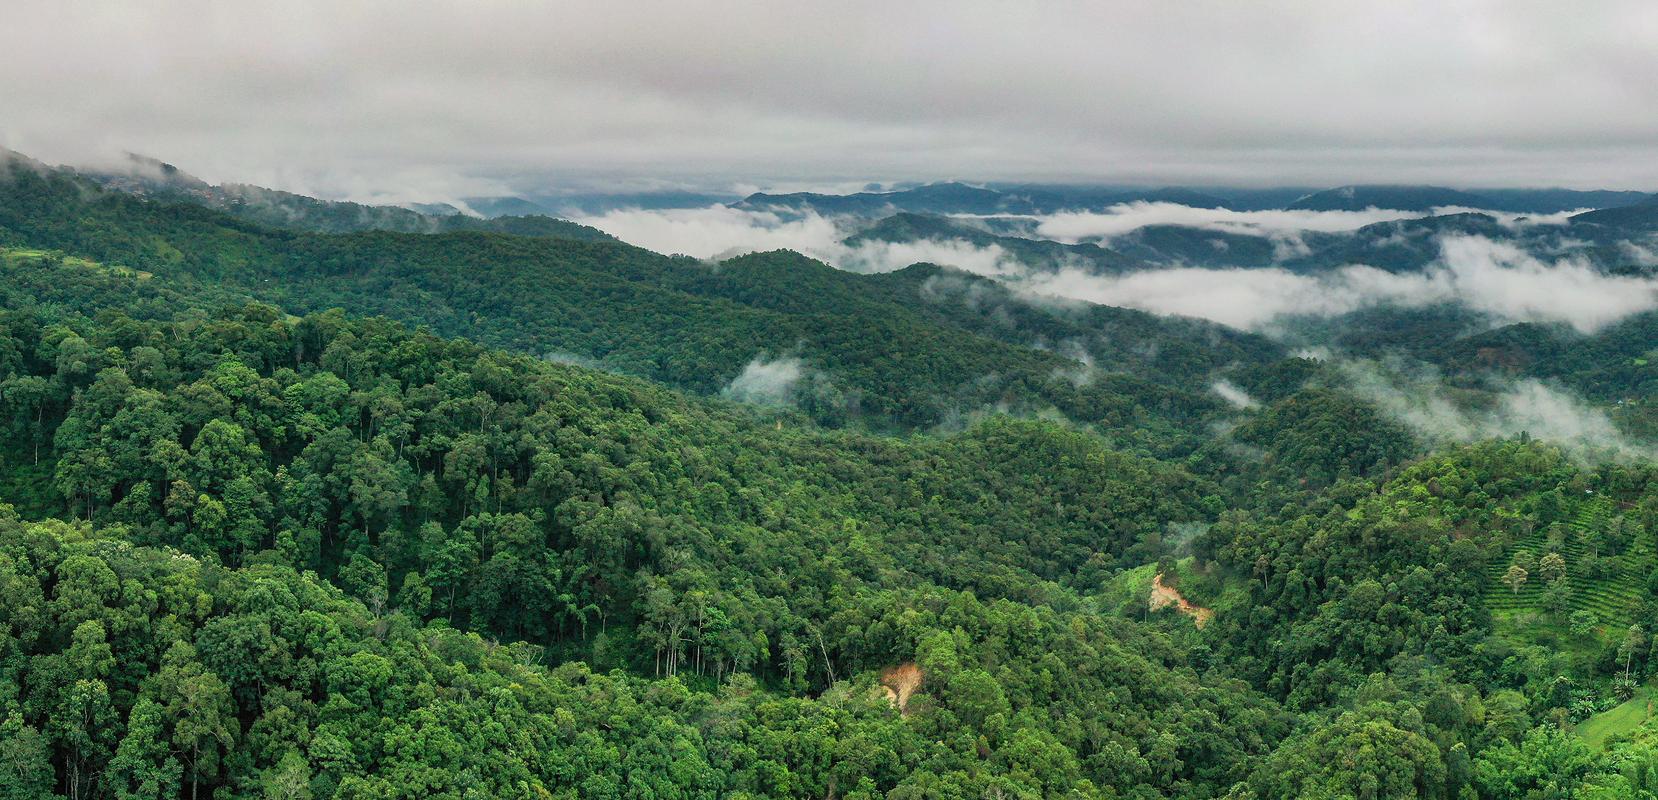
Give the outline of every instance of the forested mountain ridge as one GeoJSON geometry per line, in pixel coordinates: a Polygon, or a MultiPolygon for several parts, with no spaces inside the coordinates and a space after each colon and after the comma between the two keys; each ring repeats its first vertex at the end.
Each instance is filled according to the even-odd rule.
{"type": "Polygon", "coordinates": [[[1606,273],[1645,274],[1653,270],[1645,236],[1658,227],[1658,204],[1646,203],[1583,213],[1551,222],[1501,217],[1494,212],[1469,210],[1369,223],[1348,231],[1276,231],[1199,224],[1151,223],[1107,235],[1087,235],[1066,243],[1043,238],[1040,219],[1026,216],[995,216],[968,220],[903,212],[877,220],[844,241],[851,246],[871,241],[895,243],[935,242],[999,248],[1009,261],[1035,274],[1071,268],[1108,276],[1162,268],[1257,269],[1277,267],[1311,275],[1359,264],[1398,273],[1419,272],[1441,261],[1444,237],[1473,236],[1510,244],[1537,258],[1581,260],[1606,273]]]}
{"type": "Polygon", "coordinates": [[[1288,210],[1321,211],[1359,211],[1369,208],[1392,209],[1410,211],[1426,211],[1440,207],[1490,208],[1494,205],[1490,200],[1477,194],[1436,186],[1422,186],[1358,185],[1333,188],[1307,196],[1287,206],[1288,210]]]}
{"type": "Polygon", "coordinates": [[[1658,230],[1658,197],[1648,197],[1641,202],[1619,207],[1600,209],[1579,214],[1571,218],[1572,223],[1604,226],[1622,230],[1649,231],[1658,230]]]}
{"type": "MultiPolygon", "coordinates": [[[[707,393],[720,391],[757,359],[800,358],[826,380],[801,380],[797,398],[825,423],[866,417],[877,424],[932,425],[990,404],[1055,405],[1078,419],[1124,428],[1184,426],[1219,408],[1204,390],[1203,375],[1144,362],[1129,374],[1147,385],[1128,394],[1064,377],[1077,371],[1076,353],[1067,358],[1031,348],[1042,332],[989,327],[964,330],[921,291],[874,306],[864,300],[863,284],[881,282],[796,257],[751,257],[727,268],[661,255],[615,242],[462,233],[426,236],[376,232],[329,236],[265,229],[203,208],[90,189],[69,175],[14,166],[0,186],[0,241],[53,248],[305,312],[339,306],[355,314],[377,314],[521,352],[576,355],[616,369],[707,393]],[[798,298],[789,308],[776,305],[780,296],[798,298]]],[[[1204,327],[1227,339],[1215,326],[1138,315],[1139,335],[1177,339],[1204,327]]],[[[1259,341],[1236,354],[1272,359],[1275,347],[1259,341]]],[[[1026,306],[1030,302],[1002,293],[1005,306],[1026,306]]],[[[1100,366],[1117,369],[1101,352],[1100,366]]]]}
{"type": "MultiPolygon", "coordinates": [[[[536,642],[551,659],[592,658],[637,674],[685,675],[694,685],[720,679],[734,668],[794,690],[823,689],[839,677],[918,657],[933,686],[959,679],[970,693],[996,685],[981,669],[957,666],[980,637],[998,654],[1018,643],[1001,641],[1001,626],[1015,624],[1020,638],[1059,659],[1043,666],[1083,681],[1067,691],[1081,714],[1115,726],[1134,719],[1088,709],[1087,695],[1139,675],[1139,702],[1174,704],[1182,695],[1224,705],[1223,715],[1275,715],[1263,701],[1186,684],[1187,678],[1158,679],[1169,691],[1145,692],[1164,667],[1131,652],[1170,646],[1074,614],[1044,622],[1049,605],[1075,606],[1069,587],[1096,579],[1169,522],[1198,519],[1205,487],[1177,469],[1104,451],[1092,438],[1043,424],[996,422],[958,438],[911,443],[785,429],[700,407],[638,382],[481,350],[381,323],[352,323],[334,314],[285,322],[269,308],[247,307],[209,320],[145,323],[106,314],[102,324],[44,325],[21,314],[7,317],[6,396],[19,413],[5,448],[23,474],[47,475],[51,494],[8,490],[31,514],[69,512],[105,532],[0,521],[11,556],[49,571],[7,586],[23,599],[7,616],[23,628],[12,652],[48,660],[8,661],[49,738],[58,702],[46,669],[78,670],[75,684],[104,688],[91,712],[196,726],[190,757],[133,756],[105,770],[119,752],[155,752],[146,729],[74,745],[59,775],[103,794],[128,780],[243,785],[248,792],[288,770],[310,776],[324,748],[348,747],[329,758],[310,785],[323,793],[364,791],[360,782],[412,790],[393,773],[426,757],[394,745],[393,716],[476,712],[408,695],[423,680],[442,687],[451,678],[386,677],[384,659],[443,658],[425,654],[430,636],[385,637],[425,618],[536,642]],[[137,585],[205,583],[215,599],[190,611],[154,599],[145,614],[96,586],[106,575],[137,585]],[[322,590],[291,571],[319,570],[366,607],[336,602],[237,599],[243,591],[314,596],[322,590]],[[120,667],[51,665],[56,643],[120,654],[120,667]],[[194,679],[217,718],[171,707],[166,685],[194,679]],[[316,625],[343,628],[334,637],[389,643],[315,649],[316,625]],[[1119,664],[1102,687],[1073,658],[1119,664]],[[69,613],[71,567],[94,582],[69,613]],[[54,597],[46,620],[10,616],[54,597]],[[985,606],[949,589],[1008,599],[985,606]],[[952,621],[940,637],[926,620],[937,613],[952,621]],[[338,707],[361,679],[364,699],[338,707]],[[142,547],[177,547],[200,562],[142,547]],[[38,464],[20,457],[47,440],[38,464]],[[253,741],[277,747],[268,764],[253,741]],[[244,663],[249,646],[273,654],[244,663]],[[112,552],[97,542],[140,544],[112,552]]],[[[815,737],[800,755],[706,755],[717,766],[698,782],[793,795],[802,786],[894,787],[921,774],[890,765],[872,769],[813,766],[846,743],[815,737]]],[[[844,688],[786,714],[859,715],[908,739],[942,767],[977,745],[929,728],[895,728],[880,699],[844,688]]],[[[676,783],[682,772],[651,777],[647,743],[604,735],[585,746],[646,748],[616,764],[587,763],[576,775],[676,783]]],[[[1001,731],[1026,689],[959,713],[1001,731]]],[[[1055,788],[1080,785],[1080,764],[1018,767],[1055,788]]],[[[1226,725],[1240,753],[1261,751],[1257,724],[1226,725]]],[[[1238,776],[1245,759],[1204,760],[1205,781],[1238,776]]],[[[556,721],[528,697],[516,736],[556,721]]],[[[546,786],[560,781],[546,764],[516,765],[510,773],[546,786]]],[[[1167,708],[1144,708],[1174,739],[1188,726],[1167,708]]],[[[1021,747],[1058,745],[1040,727],[1020,735],[1021,747]]],[[[656,712],[622,723],[622,733],[648,721],[656,712]]]]}
{"type": "Polygon", "coordinates": [[[1547,189],[1457,189],[1435,186],[1385,185],[1353,185],[1310,191],[1290,188],[1182,187],[1073,186],[1041,184],[991,184],[979,186],[958,182],[942,182],[907,188],[838,194],[820,192],[754,193],[732,205],[739,208],[880,217],[896,213],[955,215],[1022,215],[1077,211],[1098,211],[1125,204],[1166,203],[1194,208],[1247,210],[1358,211],[1375,208],[1424,212],[1443,207],[1473,208],[1533,214],[1630,206],[1650,200],[1650,193],[1631,191],[1547,189]]]}
{"type": "MultiPolygon", "coordinates": [[[[129,153],[125,159],[107,167],[61,168],[111,190],[164,200],[197,204],[269,227],[323,233],[337,233],[377,230],[411,233],[437,233],[455,231],[487,231],[529,236],[550,236],[587,240],[613,240],[601,231],[540,213],[492,214],[487,217],[469,216],[451,207],[444,213],[424,213],[401,207],[326,200],[249,184],[211,184],[162,161],[129,153]]],[[[0,149],[0,163],[23,160],[17,155],[0,149]]],[[[51,169],[35,161],[35,171],[51,169]]]]}

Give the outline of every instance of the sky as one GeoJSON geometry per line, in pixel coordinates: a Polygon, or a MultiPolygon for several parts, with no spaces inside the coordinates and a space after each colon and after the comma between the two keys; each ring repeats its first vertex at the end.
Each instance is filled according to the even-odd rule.
{"type": "Polygon", "coordinates": [[[1658,5],[1650,2],[1042,2],[843,2],[446,2],[118,3],[5,0],[3,18],[11,34],[0,52],[0,144],[55,163],[81,164],[129,150],[164,159],[210,180],[250,182],[330,197],[415,202],[554,188],[847,189],[872,181],[1011,180],[1207,185],[1335,185],[1363,182],[1658,189],[1658,5]]]}

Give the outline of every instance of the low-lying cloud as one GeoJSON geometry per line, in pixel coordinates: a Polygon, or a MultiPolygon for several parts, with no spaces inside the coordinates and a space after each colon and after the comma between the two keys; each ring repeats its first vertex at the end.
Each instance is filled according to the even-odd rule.
{"type": "MultiPolygon", "coordinates": [[[[1477,236],[1451,236],[1440,239],[1441,257],[1423,271],[1395,273],[1360,264],[1310,274],[1278,268],[1162,268],[1105,276],[1085,265],[1065,262],[1026,264],[998,245],[981,246],[961,239],[844,242],[857,228],[854,222],[813,214],[786,214],[716,206],[706,208],[658,210],[623,209],[578,219],[647,249],[717,260],[755,251],[792,249],[853,272],[887,272],[920,262],[938,263],[1000,280],[1024,292],[1205,319],[1245,330],[1262,330],[1289,316],[1331,317],[1379,305],[1410,307],[1455,303],[1505,322],[1529,321],[1567,324],[1586,334],[1631,315],[1658,308],[1658,278],[1604,274],[1582,259],[1567,257],[1548,262],[1514,245],[1477,236]]],[[[1238,212],[1154,203],[1121,205],[1131,211],[1121,219],[1108,214],[1056,214],[1042,222],[1043,232],[1061,238],[1087,238],[1149,223],[1152,213],[1176,212],[1182,225],[1207,221],[1211,227],[1267,235],[1291,248],[1302,230],[1334,230],[1409,215],[1405,212],[1238,212]]]]}
{"type": "Polygon", "coordinates": [[[1480,237],[1461,236],[1442,239],[1440,260],[1421,272],[1394,273],[1358,264],[1311,276],[1282,269],[1215,269],[1183,268],[1141,271],[1120,276],[1100,276],[1072,268],[1029,277],[1024,287],[1036,292],[1116,306],[1133,307],[1156,313],[1199,317],[1242,329],[1261,329],[1282,318],[1294,316],[1334,316],[1378,305],[1414,307],[1454,302],[1499,320],[1565,323],[1586,334],[1636,313],[1658,308],[1658,279],[1603,274],[1581,260],[1567,259],[1549,264],[1515,246],[1480,237]]]}
{"type": "Polygon", "coordinates": [[[1144,227],[1159,225],[1177,225],[1238,234],[1265,236],[1307,232],[1344,232],[1381,222],[1429,216],[1431,212],[1416,212],[1373,208],[1361,211],[1318,211],[1282,210],[1240,211],[1222,208],[1199,208],[1165,202],[1135,202],[1111,206],[1102,211],[1061,212],[1037,218],[1036,233],[1044,238],[1069,242],[1106,239],[1127,234],[1144,227]]]}
{"type": "Polygon", "coordinates": [[[1384,365],[1368,361],[1347,361],[1336,364],[1349,389],[1434,443],[1463,442],[1516,436],[1523,433],[1565,446],[1582,457],[1610,455],[1653,457],[1653,447],[1627,439],[1605,413],[1587,405],[1571,394],[1536,379],[1520,380],[1500,390],[1491,404],[1477,409],[1457,400],[1433,371],[1422,367],[1406,368],[1398,364],[1384,365]]]}
{"type": "Polygon", "coordinates": [[[1236,408],[1241,409],[1248,409],[1258,407],[1258,402],[1243,389],[1225,380],[1216,380],[1210,387],[1215,394],[1236,408]]]}
{"type": "Polygon", "coordinates": [[[1436,216],[1469,213],[1482,214],[1493,218],[1500,224],[1512,230],[1535,226],[1563,226],[1568,224],[1571,217],[1594,210],[1586,207],[1550,213],[1518,213],[1459,206],[1434,207],[1432,214],[1436,216]]]}
{"type": "Polygon", "coordinates": [[[806,373],[803,363],[798,357],[781,357],[773,360],[758,356],[747,364],[741,373],[728,384],[722,392],[725,397],[743,402],[765,405],[786,405],[793,401],[795,390],[806,373]]]}
{"type": "Polygon", "coordinates": [[[1453,237],[1442,241],[1443,267],[1429,274],[1429,280],[1451,283],[1451,294],[1471,307],[1504,319],[1566,322],[1586,334],[1630,315],[1658,307],[1658,279],[1603,274],[1582,260],[1567,259],[1549,265],[1512,245],[1477,237],[1453,237]]]}
{"type": "Polygon", "coordinates": [[[707,260],[721,260],[749,253],[785,249],[794,250],[846,270],[867,273],[889,272],[920,262],[949,265],[978,274],[995,277],[1012,277],[1026,268],[1000,246],[981,247],[960,239],[928,239],[898,242],[867,240],[851,246],[842,241],[856,232],[859,223],[849,218],[843,220],[812,213],[792,214],[715,205],[701,208],[656,210],[620,209],[597,215],[573,217],[575,221],[604,230],[629,243],[658,252],[686,255],[707,260]]]}
{"type": "Polygon", "coordinates": [[[618,209],[597,215],[572,217],[573,221],[598,228],[628,243],[661,253],[686,255],[703,259],[723,259],[753,252],[792,249],[809,254],[836,246],[846,234],[833,219],[815,214],[790,215],[713,205],[700,208],[651,210],[634,208],[618,209]]]}
{"type": "Polygon", "coordinates": [[[1648,267],[1658,266],[1658,242],[1648,240],[1645,244],[1634,241],[1623,241],[1618,244],[1620,254],[1637,266],[1648,267]]]}
{"type": "Polygon", "coordinates": [[[917,263],[930,263],[951,266],[980,275],[999,278],[1014,278],[1024,274],[1028,268],[999,245],[978,246],[964,240],[941,240],[928,239],[903,242],[864,241],[855,246],[836,245],[815,256],[848,270],[871,273],[892,271],[917,263]]]}
{"type": "MultiPolygon", "coordinates": [[[[869,242],[857,248],[840,244],[860,227],[861,221],[824,216],[813,212],[792,213],[714,205],[700,208],[666,209],[619,208],[601,214],[573,216],[574,221],[596,227],[627,242],[659,252],[716,260],[755,251],[793,249],[856,271],[884,271],[931,259],[984,275],[1006,270],[1006,254],[994,247],[980,247],[958,239],[894,243],[869,242]]],[[[1112,238],[1151,225],[1180,225],[1291,241],[1302,232],[1345,232],[1377,222],[1424,217],[1429,213],[1371,209],[1364,211],[1243,211],[1197,208],[1166,202],[1116,204],[1103,212],[1066,212],[1028,218],[1037,237],[1068,243],[1112,238]]],[[[975,217],[960,217],[966,223],[975,217]]]]}

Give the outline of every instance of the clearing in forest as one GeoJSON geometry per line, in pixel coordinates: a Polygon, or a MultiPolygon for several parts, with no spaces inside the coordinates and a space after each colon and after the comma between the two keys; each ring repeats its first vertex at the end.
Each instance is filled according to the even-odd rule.
{"type": "Polygon", "coordinates": [[[96,270],[100,270],[116,274],[135,277],[141,280],[147,280],[153,277],[152,273],[115,265],[108,265],[95,261],[54,251],[20,248],[8,248],[0,247],[0,266],[9,266],[26,262],[33,263],[45,262],[55,260],[59,267],[96,270]]]}
{"type": "Polygon", "coordinates": [[[1592,748],[1601,748],[1609,738],[1615,735],[1632,733],[1653,717],[1653,693],[1651,687],[1641,686],[1631,699],[1613,708],[1590,717],[1578,725],[1577,732],[1592,748]]]}
{"type": "Polygon", "coordinates": [[[1158,573],[1153,579],[1149,604],[1150,610],[1154,611],[1173,605],[1182,613],[1193,617],[1195,626],[1201,630],[1214,615],[1212,609],[1190,603],[1178,590],[1163,583],[1163,573],[1158,573]]]}
{"type": "Polygon", "coordinates": [[[889,702],[902,713],[907,713],[907,705],[912,695],[923,684],[924,674],[914,662],[905,662],[883,670],[879,677],[880,682],[885,690],[889,702]]]}

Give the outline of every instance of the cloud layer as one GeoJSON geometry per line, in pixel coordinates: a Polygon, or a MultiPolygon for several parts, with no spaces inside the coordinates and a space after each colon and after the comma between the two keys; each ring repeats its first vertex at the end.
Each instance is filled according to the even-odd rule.
{"type": "Polygon", "coordinates": [[[1199,317],[1243,329],[1261,329],[1287,316],[1334,316],[1377,305],[1418,306],[1455,302],[1503,321],[1563,322],[1586,334],[1633,314],[1658,308],[1658,279],[1604,275],[1581,261],[1545,262],[1509,244],[1472,236],[1443,238],[1441,260],[1422,272],[1397,274],[1358,264],[1311,276],[1280,269],[1208,269],[1186,268],[1143,271],[1121,276],[1100,276],[1075,269],[1031,276],[1023,283],[1030,291],[1109,305],[1137,308],[1158,313],[1199,317]]]}
{"type": "Polygon", "coordinates": [[[132,5],[13,0],[4,9],[10,39],[0,51],[0,143],[61,163],[98,151],[133,149],[178,162],[205,177],[356,197],[383,191],[431,196],[464,179],[547,185],[634,179],[757,184],[940,178],[1102,180],[1165,183],[1263,183],[1439,182],[1464,185],[1567,184],[1638,188],[1658,183],[1658,122],[1649,75],[1658,73],[1658,7],[1636,0],[1593,3],[1282,2],[1102,3],[909,2],[622,4],[574,0],[553,4],[433,2],[401,7],[306,0],[264,5],[171,0],[132,5]]]}
{"type": "Polygon", "coordinates": [[[1165,202],[1136,202],[1115,205],[1100,211],[1061,212],[1036,219],[1035,233],[1041,237],[1066,242],[1108,240],[1153,225],[1177,225],[1229,233],[1290,239],[1306,232],[1334,233],[1347,232],[1376,223],[1460,213],[1479,213],[1494,217],[1500,224],[1513,229],[1538,225],[1564,225],[1570,216],[1590,209],[1582,209],[1551,214],[1521,214],[1455,206],[1438,207],[1425,212],[1372,208],[1361,211],[1262,210],[1240,211],[1222,208],[1199,208],[1165,202]]]}
{"type": "Polygon", "coordinates": [[[893,271],[920,262],[945,264],[982,275],[1005,278],[1020,275],[1025,268],[999,246],[980,247],[961,240],[923,240],[904,242],[866,241],[851,247],[842,240],[855,232],[858,222],[850,219],[839,220],[815,214],[787,215],[715,205],[703,208],[659,210],[622,209],[573,219],[613,234],[624,241],[662,253],[687,255],[708,260],[721,260],[746,253],[791,249],[850,271],[872,273],[893,271]]]}
{"type": "MultiPolygon", "coordinates": [[[[853,218],[838,219],[811,213],[797,214],[716,206],[669,210],[616,209],[601,214],[572,216],[573,220],[607,231],[623,240],[658,252],[681,254],[707,259],[721,259],[748,252],[793,249],[853,271],[872,272],[891,271],[920,261],[946,264],[982,275],[1008,277],[1021,269],[999,246],[981,247],[960,239],[928,240],[894,243],[869,241],[853,248],[840,243],[863,223],[853,218]]],[[[1301,233],[1349,231],[1375,222],[1424,217],[1426,213],[1371,209],[1367,211],[1239,211],[1194,208],[1171,203],[1136,203],[1116,205],[1102,212],[1068,212],[1029,218],[1036,236],[1062,242],[1107,239],[1151,225],[1174,224],[1233,233],[1271,237],[1291,247],[1301,233]]]]}
{"type": "MultiPolygon", "coordinates": [[[[1658,279],[1604,274],[1578,259],[1543,260],[1511,244],[1472,235],[1442,238],[1440,260],[1421,272],[1393,273],[1359,264],[1310,275],[1283,269],[1164,268],[1105,276],[1068,263],[1024,264],[998,245],[978,246],[963,240],[843,243],[856,224],[813,214],[791,215],[714,206],[705,208],[652,211],[626,209],[578,219],[627,241],[657,251],[717,260],[752,251],[790,248],[853,272],[885,272],[920,262],[939,263],[1001,280],[1030,293],[1207,319],[1241,329],[1260,330],[1288,316],[1329,317],[1383,304],[1414,307],[1453,302],[1503,321],[1558,322],[1588,333],[1636,313],[1658,308],[1658,279]]],[[[1303,230],[1341,230],[1405,212],[1232,212],[1189,208],[1179,214],[1185,223],[1254,234],[1269,234],[1287,243],[1303,230]]],[[[1119,234],[1144,224],[1166,204],[1134,204],[1120,214],[1060,214],[1038,220],[1039,229],[1056,236],[1066,231],[1079,238],[1119,234]]]]}
{"type": "Polygon", "coordinates": [[[1335,232],[1350,231],[1373,223],[1428,216],[1424,213],[1370,208],[1364,211],[1303,211],[1291,210],[1237,211],[1221,208],[1196,208],[1168,202],[1136,202],[1116,205],[1099,212],[1063,212],[1039,218],[1036,233],[1044,238],[1069,242],[1112,238],[1150,225],[1180,225],[1240,234],[1257,235],[1289,234],[1303,232],[1335,232]]]}
{"type": "Polygon", "coordinates": [[[846,233],[835,220],[815,214],[786,218],[774,212],[746,210],[715,205],[701,208],[656,210],[630,208],[613,210],[599,215],[571,217],[575,221],[601,229],[629,243],[657,252],[720,260],[745,253],[789,249],[809,254],[821,253],[835,247],[846,233]]]}

